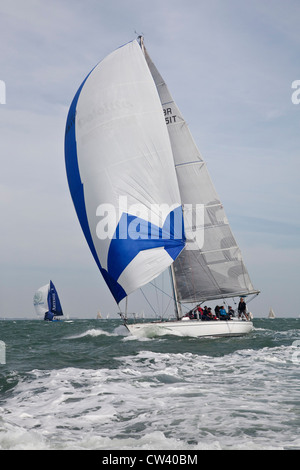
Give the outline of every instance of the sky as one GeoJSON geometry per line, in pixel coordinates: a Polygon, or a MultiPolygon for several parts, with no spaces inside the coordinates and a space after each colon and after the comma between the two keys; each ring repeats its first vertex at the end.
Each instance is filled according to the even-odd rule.
{"type": "MultiPolygon", "coordinates": [[[[120,46],[142,34],[151,57],[162,75],[188,124],[207,166],[241,250],[253,284],[262,293],[248,306],[255,317],[265,317],[272,306],[277,316],[296,317],[300,315],[299,285],[300,255],[300,191],[299,187],[300,159],[300,106],[296,89],[291,84],[300,78],[300,4],[298,0],[162,0],[51,0],[1,0],[0,5],[0,81],[0,107],[0,317],[35,317],[32,300],[36,289],[52,280],[58,290],[65,313],[72,317],[95,318],[98,311],[115,318],[119,310],[93,259],[79,225],[68,188],[64,159],[64,136],[67,113],[76,91],[90,70],[107,55],[120,46]]],[[[162,313],[171,308],[169,298],[161,301],[149,285],[142,291],[129,296],[129,311],[144,312],[147,317],[155,310],[162,313]]]]}

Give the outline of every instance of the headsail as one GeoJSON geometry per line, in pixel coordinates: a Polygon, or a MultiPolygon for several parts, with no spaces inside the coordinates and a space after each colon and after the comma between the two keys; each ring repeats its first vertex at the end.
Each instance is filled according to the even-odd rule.
{"type": "Polygon", "coordinates": [[[180,196],[169,138],[156,88],[143,54],[137,42],[133,41],[121,47],[109,55],[92,70],[76,93],[68,114],[65,139],[65,154],[68,182],[75,209],[90,249],[101,272],[116,301],[120,302],[125,296],[152,280],[167,268],[181,252],[185,244],[180,196]]]}
{"type": "Polygon", "coordinates": [[[38,317],[44,317],[45,313],[49,311],[48,302],[48,296],[50,284],[48,283],[37,290],[34,295],[33,302],[36,313],[38,317]]]}
{"type": "Polygon", "coordinates": [[[186,248],[175,261],[173,270],[175,277],[178,300],[182,302],[200,302],[206,300],[258,293],[253,286],[242,258],[241,252],[232,233],[222,204],[213,185],[204,162],[185,121],[171,95],[164,81],[143,45],[141,45],[159,94],[164,113],[172,148],[182,203],[187,209],[184,213],[184,221],[187,240],[186,248]],[[203,205],[204,217],[198,217],[199,205],[203,205]]]}

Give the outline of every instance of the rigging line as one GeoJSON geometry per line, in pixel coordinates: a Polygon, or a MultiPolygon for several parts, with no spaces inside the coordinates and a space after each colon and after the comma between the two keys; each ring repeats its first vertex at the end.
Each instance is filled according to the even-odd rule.
{"type": "Polygon", "coordinates": [[[155,315],[156,315],[156,313],[153,307],[147,298],[145,294],[142,289],[141,287],[140,289],[145,299],[151,308],[155,315]]]}
{"type": "MultiPolygon", "coordinates": [[[[200,261],[199,257],[197,256],[195,252],[197,250],[189,250],[189,256],[195,260],[196,262],[209,278],[217,290],[221,295],[221,289],[211,270],[210,266],[207,263],[207,267],[203,267],[203,265],[200,261]]],[[[196,253],[199,253],[204,261],[205,261],[205,257],[206,253],[202,250],[198,250],[200,251],[196,253]]],[[[193,279],[193,285],[194,295],[195,293],[195,282],[193,279]]],[[[195,280],[197,280],[196,277],[195,280]]],[[[215,250],[218,251],[220,250],[215,250]]]]}
{"type": "MultiPolygon", "coordinates": [[[[156,295],[156,300],[158,312],[158,314],[160,314],[162,310],[160,307],[158,295],[158,293],[157,289],[155,289],[156,295]]],[[[156,279],[154,280],[155,286],[156,288],[156,279]]]]}
{"type": "MultiPolygon", "coordinates": [[[[165,297],[161,296],[161,310],[163,313],[164,302],[164,298],[165,297]]],[[[162,284],[162,290],[164,290],[164,277],[166,276],[162,275],[162,281],[161,286],[162,284]]]]}
{"type": "MultiPolygon", "coordinates": [[[[221,295],[221,289],[211,270],[209,265],[207,265],[208,270],[204,267],[203,266],[200,261],[195,252],[194,251],[196,250],[189,250],[190,256],[194,258],[196,262],[201,268],[201,269],[205,271],[206,275],[210,278],[211,282],[213,283],[216,288],[220,293],[221,295]]],[[[206,253],[201,251],[203,250],[200,250],[200,254],[202,257],[204,253],[205,254],[206,253]]],[[[194,294],[195,292],[195,287],[194,289],[194,294]]]]}
{"type": "Polygon", "coordinates": [[[163,318],[168,309],[172,300],[172,298],[170,298],[166,308],[165,309],[162,316],[163,318]]]}
{"type": "Polygon", "coordinates": [[[247,303],[249,303],[257,296],[258,296],[260,292],[257,292],[253,294],[253,296],[248,300],[247,298],[247,303]]]}
{"type": "MultiPolygon", "coordinates": [[[[174,301],[174,298],[166,292],[161,289],[157,286],[156,287],[152,281],[148,284],[150,284],[155,288],[161,292],[172,300],[174,301]]],[[[188,307],[185,306],[182,302],[178,301],[178,303],[187,310],[189,310],[188,307]]]]}
{"type": "MultiPolygon", "coordinates": [[[[248,300],[247,298],[247,304],[249,304],[253,299],[259,295],[259,292],[256,292],[258,293],[254,293],[248,300]]],[[[234,311],[235,313],[238,309],[238,304],[236,300],[235,301],[235,297],[232,297],[233,302],[235,306],[234,311]]],[[[235,296],[240,298],[243,297],[247,297],[247,294],[243,296],[241,295],[237,295],[235,296]]]]}

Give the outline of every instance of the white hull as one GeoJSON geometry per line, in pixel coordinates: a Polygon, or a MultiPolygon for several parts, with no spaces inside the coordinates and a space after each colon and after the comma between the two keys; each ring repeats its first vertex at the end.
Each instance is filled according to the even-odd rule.
{"type": "Polygon", "coordinates": [[[241,336],[250,333],[253,329],[253,323],[249,321],[232,320],[228,321],[211,321],[192,320],[188,321],[151,322],[141,323],[126,324],[127,329],[135,336],[140,337],[151,337],[167,335],[197,337],[218,336],[222,336],[226,337],[231,336],[241,336]]]}

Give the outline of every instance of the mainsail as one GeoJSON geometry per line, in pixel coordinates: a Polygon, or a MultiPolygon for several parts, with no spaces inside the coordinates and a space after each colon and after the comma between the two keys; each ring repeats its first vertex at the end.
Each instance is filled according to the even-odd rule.
{"type": "Polygon", "coordinates": [[[92,70],[78,90],[71,105],[67,119],[65,139],[65,155],[67,176],[72,199],[84,234],[95,261],[114,297],[118,303],[131,292],[148,283],[170,266],[185,246],[181,201],[170,141],[157,90],[141,49],[136,40],[121,47],[109,55],[92,70]]]}
{"type": "Polygon", "coordinates": [[[34,296],[33,301],[36,313],[39,317],[42,316],[46,319],[51,319],[55,316],[62,316],[63,312],[58,294],[56,289],[51,279],[50,282],[44,286],[40,287],[36,292],[34,296]]]}
{"type": "Polygon", "coordinates": [[[173,271],[175,279],[177,298],[179,302],[198,302],[215,299],[258,293],[253,286],[242,258],[240,249],[232,233],[222,204],[217,194],[207,170],[206,164],[203,160],[186,123],[171,95],[165,82],[152,61],[144,46],[141,37],[141,46],[158,91],[164,112],[165,120],[169,134],[182,203],[184,208],[184,221],[186,237],[186,247],[175,261],[173,271]]]}
{"type": "Polygon", "coordinates": [[[59,297],[56,289],[52,281],[50,280],[49,290],[48,295],[48,301],[49,311],[55,316],[61,316],[64,314],[63,313],[59,297]]]}

